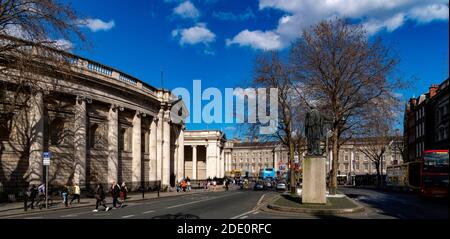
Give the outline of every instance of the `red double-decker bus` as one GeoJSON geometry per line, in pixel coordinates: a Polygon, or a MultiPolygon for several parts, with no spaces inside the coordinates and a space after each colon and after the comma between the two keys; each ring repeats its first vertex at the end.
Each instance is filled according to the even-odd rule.
{"type": "Polygon", "coordinates": [[[449,150],[425,150],[422,157],[420,165],[420,192],[421,196],[428,197],[448,197],[449,177],[449,150]]]}

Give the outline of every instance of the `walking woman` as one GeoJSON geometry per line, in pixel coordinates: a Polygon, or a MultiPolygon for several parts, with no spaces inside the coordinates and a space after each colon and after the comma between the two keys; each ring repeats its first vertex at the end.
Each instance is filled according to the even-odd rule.
{"type": "Polygon", "coordinates": [[[120,198],[121,202],[120,203],[120,207],[122,208],[124,204],[126,199],[127,199],[127,192],[128,190],[126,186],[125,182],[123,182],[120,189],[120,198]]]}
{"type": "Polygon", "coordinates": [[[105,193],[102,185],[100,184],[98,184],[96,191],[95,197],[96,199],[96,208],[92,211],[94,212],[98,212],[98,206],[101,204],[105,209],[105,211],[109,211],[110,209],[110,208],[106,206],[105,199],[105,193]]]}

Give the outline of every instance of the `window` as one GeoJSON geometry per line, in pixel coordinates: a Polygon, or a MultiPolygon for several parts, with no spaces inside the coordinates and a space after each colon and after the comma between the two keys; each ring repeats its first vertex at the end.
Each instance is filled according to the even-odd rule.
{"type": "Polygon", "coordinates": [[[348,161],[349,160],[349,156],[347,155],[345,155],[345,161],[348,161]]]}
{"type": "Polygon", "coordinates": [[[348,170],[349,168],[349,164],[345,164],[345,170],[348,170]]]}
{"type": "Polygon", "coordinates": [[[53,145],[61,145],[63,142],[65,136],[64,123],[63,119],[59,118],[55,118],[51,123],[49,128],[50,130],[50,144],[53,145]]]}
{"type": "Polygon", "coordinates": [[[359,161],[359,154],[355,154],[355,161],[359,161]]]}
{"type": "Polygon", "coordinates": [[[355,166],[356,170],[357,170],[361,169],[359,167],[359,163],[356,163],[355,166]]]}
{"type": "Polygon", "coordinates": [[[364,163],[364,170],[368,170],[368,163],[364,163]]]}

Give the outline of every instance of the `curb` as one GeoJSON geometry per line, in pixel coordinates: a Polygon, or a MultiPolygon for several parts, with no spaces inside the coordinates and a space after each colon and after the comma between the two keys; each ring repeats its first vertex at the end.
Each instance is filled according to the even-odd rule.
{"type": "Polygon", "coordinates": [[[326,215],[341,214],[345,214],[352,213],[361,212],[365,210],[365,207],[357,203],[353,200],[351,198],[347,198],[350,200],[357,206],[352,208],[338,209],[319,209],[301,208],[297,208],[282,206],[272,204],[278,199],[282,196],[279,196],[271,202],[270,202],[265,206],[269,209],[276,211],[287,213],[298,213],[317,214],[326,215]]]}
{"type": "MultiPolygon", "coordinates": [[[[13,217],[11,216],[30,215],[34,215],[46,212],[49,212],[61,210],[68,210],[82,208],[90,207],[95,206],[95,203],[89,203],[87,204],[74,207],[60,207],[47,209],[43,209],[38,211],[23,211],[16,213],[4,215],[0,215],[0,220],[4,218],[13,217]]],[[[131,200],[127,200],[127,202],[136,202],[150,200],[158,199],[158,196],[153,198],[147,198],[141,199],[143,198],[131,200]]],[[[172,197],[181,196],[184,194],[173,194],[175,195],[160,196],[159,198],[165,198],[172,197]]],[[[198,192],[194,192],[183,195],[191,195],[198,194],[206,192],[212,192],[214,191],[202,191],[198,192]]],[[[23,210],[23,207],[19,207],[21,208],[4,210],[3,212],[5,212],[11,210],[23,210]]],[[[223,190],[218,190],[214,192],[221,192],[223,190]]],[[[59,202],[57,205],[60,204],[59,202]]],[[[2,212],[1,210],[0,213],[2,212]]]]}

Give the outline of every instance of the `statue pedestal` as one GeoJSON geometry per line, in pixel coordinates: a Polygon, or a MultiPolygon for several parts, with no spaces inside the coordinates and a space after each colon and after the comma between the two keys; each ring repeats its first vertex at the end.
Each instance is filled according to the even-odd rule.
{"type": "Polygon", "coordinates": [[[302,203],[319,204],[326,204],[326,156],[310,156],[306,155],[303,160],[303,178],[302,185],[303,183],[302,192],[302,203]]]}

